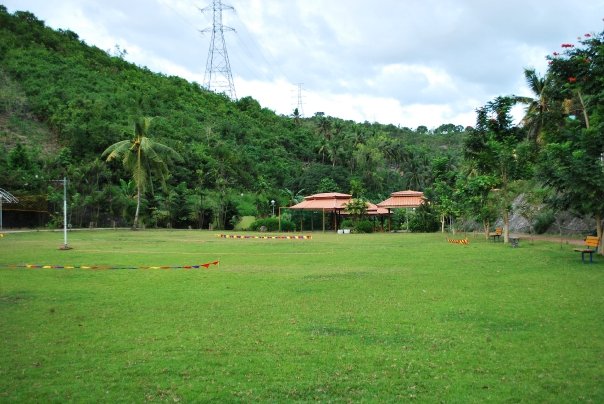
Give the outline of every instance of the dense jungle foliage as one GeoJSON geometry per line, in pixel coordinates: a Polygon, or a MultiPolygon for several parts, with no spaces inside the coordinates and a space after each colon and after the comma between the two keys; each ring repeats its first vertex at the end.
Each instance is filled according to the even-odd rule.
{"type": "Polygon", "coordinates": [[[149,188],[144,196],[142,216],[148,225],[183,227],[229,226],[234,216],[270,214],[270,200],[276,200],[279,206],[287,206],[299,197],[322,191],[349,192],[352,178],[362,183],[366,197],[377,202],[396,190],[409,189],[424,190],[432,181],[430,162],[437,155],[459,160],[463,127],[446,124],[431,132],[423,126],[415,130],[371,123],[356,123],[318,114],[310,118],[279,116],[248,96],[233,102],[224,96],[208,92],[198,84],[152,72],[82,42],[75,32],[51,29],[29,12],[15,12],[12,16],[3,7],[0,11],[0,127],[2,187],[19,196],[49,195],[55,210],[60,210],[61,189],[48,181],[66,176],[69,181],[72,226],[88,226],[89,221],[107,227],[113,220],[124,226],[133,219],[134,186],[118,162],[107,165],[100,155],[109,145],[133,136],[134,121],[141,116],[154,117],[147,136],[172,148],[181,154],[183,161],[172,167],[167,189],[149,188]]]}
{"type": "Polygon", "coordinates": [[[510,214],[515,213],[524,216],[532,228],[546,228],[563,210],[594,219],[600,236],[604,214],[604,33],[582,35],[575,44],[561,44],[562,49],[549,55],[549,69],[543,77],[530,68],[523,71],[533,97],[499,96],[476,111],[476,126],[466,128],[446,123],[433,130],[423,126],[414,129],[366,122],[360,123],[317,114],[304,119],[293,110],[291,116],[279,116],[250,97],[232,101],[181,78],[155,73],[124,60],[122,55],[89,46],[70,30],[52,30],[29,12],[20,11],[10,14],[0,5],[0,187],[19,197],[22,211],[9,211],[14,225],[44,226],[62,224],[62,187],[54,180],[69,178],[69,223],[73,226],[131,226],[140,195],[140,221],[147,226],[190,228],[231,228],[242,216],[270,217],[276,207],[290,206],[304,196],[319,192],[345,192],[375,203],[385,199],[392,192],[408,189],[424,191],[430,203],[414,218],[398,212],[399,221],[418,231],[459,226],[469,222],[482,223],[486,233],[496,220],[503,220],[507,240],[510,214]],[[163,176],[152,176],[145,188],[138,187],[136,172],[125,168],[118,159],[107,162],[102,152],[127,139],[139,146],[134,124],[147,116],[152,118],[145,135],[163,150],[173,150],[180,156],[170,166],[164,187],[163,176]],[[513,122],[510,110],[518,104],[526,105],[526,114],[520,125],[513,122]]]}

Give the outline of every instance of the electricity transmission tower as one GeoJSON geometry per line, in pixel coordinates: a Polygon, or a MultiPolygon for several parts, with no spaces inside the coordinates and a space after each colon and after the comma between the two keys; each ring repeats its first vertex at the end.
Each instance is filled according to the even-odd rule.
{"type": "Polygon", "coordinates": [[[201,31],[202,33],[211,32],[211,38],[204,78],[204,85],[208,90],[220,93],[224,93],[233,100],[236,100],[236,95],[224,35],[224,31],[234,31],[233,28],[223,25],[222,20],[222,14],[223,10],[235,10],[232,6],[223,4],[221,0],[212,0],[212,5],[199,10],[203,13],[211,10],[213,15],[213,22],[211,28],[207,28],[201,31]]]}
{"type": "Polygon", "coordinates": [[[297,105],[296,109],[298,110],[298,115],[301,117],[305,116],[304,115],[302,95],[302,87],[303,83],[298,83],[297,101],[297,105]]]}

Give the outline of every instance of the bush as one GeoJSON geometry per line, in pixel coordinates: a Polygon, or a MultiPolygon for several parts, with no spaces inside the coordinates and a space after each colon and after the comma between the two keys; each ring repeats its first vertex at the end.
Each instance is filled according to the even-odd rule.
{"type": "Polygon", "coordinates": [[[533,226],[533,228],[536,234],[541,234],[545,233],[554,222],[555,218],[554,213],[550,211],[546,211],[538,214],[535,219],[533,226]]]}
{"type": "Polygon", "coordinates": [[[405,209],[394,209],[391,219],[391,226],[392,230],[404,230],[408,227],[406,226],[407,220],[407,210],[405,209]]]}
{"type": "Polygon", "coordinates": [[[296,226],[294,222],[290,220],[287,220],[282,218],[281,221],[281,231],[289,232],[293,232],[296,231],[296,226]]]}
{"type": "Polygon", "coordinates": [[[355,233],[372,233],[374,229],[373,222],[369,220],[358,220],[354,225],[353,229],[355,233]]]}
{"type": "MultiPolygon", "coordinates": [[[[264,218],[258,219],[252,223],[249,227],[250,230],[255,231],[259,231],[262,227],[266,228],[266,231],[270,231],[272,232],[279,231],[279,217],[268,217],[264,218]]],[[[296,227],[293,221],[281,219],[281,231],[295,231],[296,227]]]]}
{"type": "Polygon", "coordinates": [[[434,232],[439,229],[440,225],[437,215],[433,211],[430,206],[426,204],[421,204],[415,211],[415,213],[410,216],[409,221],[409,230],[412,232],[434,232]]]}
{"type": "Polygon", "coordinates": [[[342,229],[352,229],[354,226],[353,221],[350,219],[344,219],[340,224],[339,228],[342,229]]]}

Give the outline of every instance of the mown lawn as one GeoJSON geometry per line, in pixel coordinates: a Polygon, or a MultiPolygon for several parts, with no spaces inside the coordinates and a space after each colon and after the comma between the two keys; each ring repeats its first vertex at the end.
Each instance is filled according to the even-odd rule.
{"type": "Polygon", "coordinates": [[[444,235],[388,234],[360,235],[313,234],[313,240],[222,239],[214,233],[194,231],[84,231],[69,233],[70,251],[59,251],[62,233],[23,233],[6,235],[0,242],[0,402],[128,401],[336,401],[388,402],[414,399],[427,402],[604,402],[604,260],[597,256],[593,265],[583,264],[571,246],[541,241],[522,241],[518,249],[472,237],[469,247],[446,243],[444,235]],[[220,260],[220,265],[197,269],[29,269],[9,267],[15,265],[187,266],[220,260]]]}

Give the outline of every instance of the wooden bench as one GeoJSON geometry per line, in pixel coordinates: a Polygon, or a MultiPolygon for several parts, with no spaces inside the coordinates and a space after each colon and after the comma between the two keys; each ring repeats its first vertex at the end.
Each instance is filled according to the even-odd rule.
{"type": "Polygon", "coordinates": [[[585,240],[585,248],[575,248],[574,251],[581,252],[582,262],[585,263],[585,254],[589,254],[590,259],[590,263],[593,263],[593,254],[598,251],[599,243],[600,241],[598,237],[594,236],[587,236],[585,240]]]}
{"type": "Polygon", "coordinates": [[[489,233],[489,237],[492,237],[494,242],[497,240],[501,240],[502,233],[503,229],[499,227],[495,229],[495,232],[491,232],[489,233]]]}

